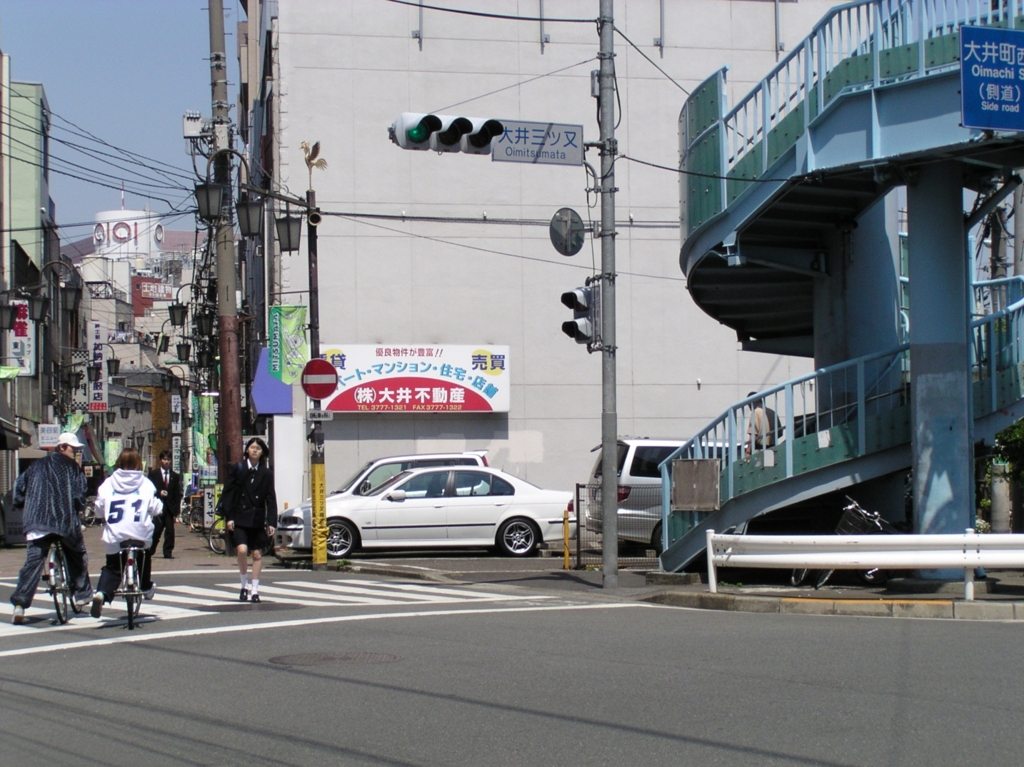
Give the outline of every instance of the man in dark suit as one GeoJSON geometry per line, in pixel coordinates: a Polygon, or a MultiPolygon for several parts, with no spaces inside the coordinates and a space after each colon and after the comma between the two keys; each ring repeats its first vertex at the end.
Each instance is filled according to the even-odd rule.
{"type": "Polygon", "coordinates": [[[172,558],[175,539],[175,519],[180,509],[183,491],[181,474],[171,471],[171,450],[163,450],[159,457],[159,465],[147,475],[157,490],[157,495],[163,504],[163,514],[154,519],[155,528],[152,545],[149,552],[151,558],[155,553],[162,536],[163,540],[163,558],[172,558]]]}

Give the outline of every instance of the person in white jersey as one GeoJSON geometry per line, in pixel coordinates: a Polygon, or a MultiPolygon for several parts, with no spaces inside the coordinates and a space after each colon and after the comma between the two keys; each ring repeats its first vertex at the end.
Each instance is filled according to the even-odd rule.
{"type": "MultiPolygon", "coordinates": [[[[101,617],[103,603],[109,603],[120,583],[122,574],[121,541],[134,539],[145,542],[147,549],[152,543],[154,528],[153,517],[161,514],[163,506],[155,486],[143,473],[141,459],[136,449],[126,448],[120,454],[114,472],[99,486],[96,502],[96,512],[104,521],[102,536],[106,559],[93,600],[91,614],[95,618],[101,617]]],[[[151,577],[151,562],[149,556],[143,556],[141,583],[146,599],[151,599],[155,590],[151,577]]]]}

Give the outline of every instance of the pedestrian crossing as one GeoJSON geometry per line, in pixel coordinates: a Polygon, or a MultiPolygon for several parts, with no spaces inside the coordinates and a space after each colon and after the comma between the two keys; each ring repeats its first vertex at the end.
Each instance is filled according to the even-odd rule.
{"type": "MultiPolygon", "coordinates": [[[[259,590],[262,603],[250,606],[256,611],[263,605],[280,604],[318,608],[387,607],[489,603],[545,599],[538,595],[522,596],[490,593],[442,585],[392,582],[357,579],[333,579],[322,582],[299,578],[261,582],[259,590]]],[[[246,610],[246,604],[239,601],[239,582],[233,581],[206,586],[158,584],[155,600],[143,602],[139,618],[141,624],[211,615],[219,611],[217,607],[246,610]]],[[[13,606],[7,601],[0,602],[0,638],[35,629],[57,630],[61,631],[100,627],[126,622],[126,607],[122,598],[104,606],[102,619],[90,618],[86,605],[82,614],[71,617],[66,625],[56,625],[52,601],[41,583],[32,607],[26,613],[26,624],[13,626],[10,622],[13,606]]],[[[0,586],[13,587],[13,582],[0,581],[0,586]]]]}

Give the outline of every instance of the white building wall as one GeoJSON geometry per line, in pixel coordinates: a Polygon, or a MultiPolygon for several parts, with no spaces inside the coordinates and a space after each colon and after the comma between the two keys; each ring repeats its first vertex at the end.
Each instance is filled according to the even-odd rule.
{"type": "MultiPolygon", "coordinates": [[[[313,172],[318,204],[324,212],[530,220],[542,226],[373,220],[326,215],[318,233],[322,347],[362,344],[508,344],[513,387],[510,413],[486,416],[343,416],[326,425],[328,485],[336,485],[371,457],[410,451],[488,448],[490,463],[544,486],[565,489],[586,478],[600,437],[601,361],[560,333],[569,312],[559,301],[560,293],[582,284],[600,262],[600,245],[591,241],[572,259],[558,255],[549,243],[546,223],[558,207],[570,206],[588,218],[587,178],[582,168],[493,163],[486,157],[404,151],[388,141],[386,128],[403,110],[583,124],[587,142],[599,138],[589,83],[598,47],[595,23],[546,23],[550,39],[542,55],[537,22],[519,22],[424,11],[422,50],[410,33],[419,27],[419,9],[376,0],[279,0],[279,178],[291,193],[301,197],[309,182],[299,142],[320,141],[329,168],[313,172]]],[[[677,174],[621,160],[617,164],[618,413],[620,434],[687,438],[745,393],[807,371],[811,361],[740,352],[734,333],[703,314],[690,300],[679,264],[679,199],[677,174]]],[[[659,35],[659,0],[616,2],[616,25],[687,91],[727,63],[731,94],[742,95],[775,64],[775,3],[738,0],[668,0],[664,58],[650,42],[659,35]]],[[[678,165],[677,119],[686,94],[618,37],[614,43],[623,117],[617,131],[620,154],[671,167],[678,165]]],[[[803,0],[780,3],[783,41],[792,48],[832,4],[803,0]]],[[[283,256],[281,289],[293,303],[308,281],[304,246],[299,255],[283,256]]],[[[452,6],[489,13],[535,16],[539,4],[514,0],[465,0],[452,6]]],[[[598,0],[551,0],[543,5],[547,17],[595,19],[598,0]]],[[[281,486],[282,500],[292,502],[309,491],[281,486]]],[[[586,158],[597,167],[600,159],[594,149],[586,158]]]]}

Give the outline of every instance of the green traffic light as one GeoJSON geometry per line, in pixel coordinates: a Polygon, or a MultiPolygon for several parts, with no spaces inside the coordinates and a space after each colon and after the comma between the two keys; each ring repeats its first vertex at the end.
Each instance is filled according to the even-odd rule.
{"type": "Polygon", "coordinates": [[[409,141],[413,143],[422,143],[428,140],[431,134],[441,128],[441,121],[436,115],[424,115],[413,127],[406,129],[406,136],[409,141]]]}

